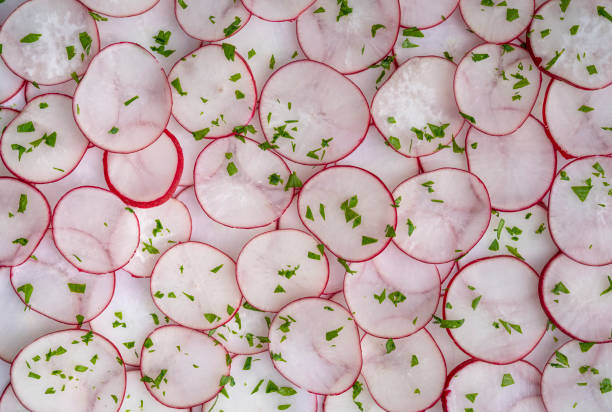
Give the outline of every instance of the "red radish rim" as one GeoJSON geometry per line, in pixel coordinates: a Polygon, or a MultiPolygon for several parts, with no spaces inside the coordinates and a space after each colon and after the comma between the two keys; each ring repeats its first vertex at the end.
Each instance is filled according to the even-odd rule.
{"type": "MultiPolygon", "coordinates": [[[[11,385],[10,381],[9,381],[0,395],[0,406],[2,403],[2,401],[9,388],[11,385]]],[[[10,372],[9,373],[9,378],[10,376],[10,372]]],[[[9,370],[10,371],[10,367],[9,370]]],[[[315,411],[316,412],[316,408],[315,411]]]]}
{"type": "Polygon", "coordinates": [[[178,2],[174,2],[174,17],[178,25],[185,34],[189,37],[195,39],[199,41],[206,41],[211,43],[220,41],[228,39],[232,37],[244,28],[248,23],[250,19],[253,14],[241,3],[242,5],[249,14],[246,18],[246,20],[243,25],[238,28],[238,29],[228,36],[219,38],[214,40],[203,40],[193,36],[188,33],[183,26],[179,20],[176,16],[176,12],[178,4],[178,2]]]}
{"type": "MultiPolygon", "coordinates": [[[[153,5],[149,7],[144,10],[130,14],[122,15],[116,15],[106,14],[99,12],[105,16],[116,18],[130,17],[137,16],[143,14],[147,12],[156,6],[159,2],[159,0],[157,0],[153,5]]],[[[89,10],[96,12],[96,10],[91,9],[87,6],[83,4],[82,4],[80,0],[76,0],[89,10]]]]}
{"type": "MultiPolygon", "coordinates": [[[[18,114],[22,111],[12,108],[0,106],[0,112],[3,111],[11,111],[16,113],[18,114]]],[[[2,131],[0,131],[0,139],[2,135],[2,131]]],[[[10,125],[10,122],[9,123],[10,125]]],[[[8,124],[7,125],[8,127],[8,124]]]]}
{"type": "MultiPolygon", "coordinates": [[[[26,85],[27,81],[25,79],[21,78],[22,79],[22,83],[21,84],[14,93],[7,98],[1,101],[0,100],[0,105],[14,98],[20,91],[26,87],[26,85]]],[[[8,69],[14,74],[10,68],[8,69]]],[[[27,98],[26,101],[27,103],[27,98]]],[[[0,399],[1,401],[1,396],[0,399]]]]}
{"type": "Polygon", "coordinates": [[[241,2],[244,8],[252,15],[263,20],[271,22],[278,22],[295,21],[308,9],[316,2],[316,0],[312,0],[309,5],[299,12],[298,15],[292,18],[279,20],[274,20],[266,19],[258,15],[251,10],[246,6],[242,0],[241,1],[241,2]]]}
{"type": "MultiPolygon", "coordinates": [[[[441,24],[447,20],[456,10],[457,9],[459,4],[459,0],[457,0],[457,2],[455,6],[449,14],[443,18],[438,22],[432,25],[424,27],[416,27],[420,30],[424,30],[432,28],[437,26],[441,24]]],[[[400,27],[403,28],[411,28],[411,26],[407,26],[401,25],[401,17],[400,19],[400,27]]]]}
{"type": "Polygon", "coordinates": [[[459,269],[458,268],[458,262],[454,262],[454,263],[444,276],[443,277],[441,273],[440,275],[439,267],[438,269],[436,265],[436,269],[437,268],[441,278],[441,284],[449,277],[455,268],[459,269]]]}

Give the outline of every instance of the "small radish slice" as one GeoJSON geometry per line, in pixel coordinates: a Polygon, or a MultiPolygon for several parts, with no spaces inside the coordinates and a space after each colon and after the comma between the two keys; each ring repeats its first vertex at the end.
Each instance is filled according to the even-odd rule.
{"type": "Polygon", "coordinates": [[[202,150],[213,140],[207,139],[196,140],[191,133],[186,130],[171,116],[166,132],[168,134],[172,134],[176,139],[180,145],[183,156],[183,168],[180,180],[179,181],[179,186],[188,186],[193,185],[194,181],[193,173],[197,157],[202,150]]]}
{"type": "Polygon", "coordinates": [[[68,96],[57,94],[49,94],[40,96],[30,101],[6,129],[2,136],[1,149],[0,154],[6,166],[17,176],[27,181],[35,183],[47,183],[59,180],[70,173],[77,165],[83,156],[88,145],[88,141],[83,135],[75,123],[72,113],[72,99],[68,96]]]}
{"type": "Polygon", "coordinates": [[[25,96],[27,103],[33,99],[38,96],[46,94],[61,94],[69,96],[73,96],[78,84],[72,79],[65,82],[52,85],[43,85],[37,84],[37,87],[31,82],[27,82],[25,89],[25,96]]]}
{"type": "Polygon", "coordinates": [[[89,8],[97,12],[114,17],[128,17],[137,15],[145,12],[155,6],[160,0],[139,0],[127,2],[128,3],[118,0],[83,0],[82,3],[89,8]]]}
{"type": "Polygon", "coordinates": [[[355,412],[363,410],[365,412],[386,412],[376,404],[372,397],[362,376],[360,378],[354,383],[352,388],[338,395],[330,395],[325,397],[323,408],[318,410],[321,412],[355,412]]]}
{"type": "Polygon", "coordinates": [[[466,123],[457,136],[451,139],[451,143],[441,148],[436,152],[430,155],[419,157],[418,161],[423,171],[428,172],[441,168],[454,168],[468,171],[467,158],[465,154],[465,144],[467,133],[471,127],[466,123]]]}
{"type": "Polygon", "coordinates": [[[427,0],[400,0],[401,12],[401,25],[405,27],[412,27],[425,28],[432,27],[444,22],[453,12],[457,6],[459,0],[442,0],[432,3],[427,0]]]}
{"type": "Polygon", "coordinates": [[[471,50],[460,62],[455,75],[454,88],[456,101],[461,114],[477,129],[491,135],[503,135],[511,133],[520,127],[525,121],[535,103],[540,86],[541,76],[539,71],[525,50],[514,44],[497,45],[493,44],[483,44],[471,50]]]}
{"type": "Polygon", "coordinates": [[[193,1],[186,1],[188,2],[176,3],[175,8],[176,19],[184,32],[193,37],[205,41],[217,41],[229,37],[238,31],[248,22],[250,15],[249,11],[245,9],[241,2],[232,0],[215,0],[193,1]]]}
{"type": "Polygon", "coordinates": [[[31,412],[23,406],[16,397],[11,385],[9,384],[5,389],[0,398],[0,412],[31,412]]]}
{"type": "Polygon", "coordinates": [[[357,324],[369,334],[374,336],[388,338],[407,336],[416,332],[427,324],[436,310],[440,294],[440,277],[435,266],[422,263],[409,257],[391,244],[380,254],[368,262],[351,264],[344,283],[344,296],[357,324]]]}
{"type": "Polygon", "coordinates": [[[172,103],[170,88],[162,68],[155,58],[148,51],[133,43],[118,43],[107,47],[96,55],[76,90],[73,102],[73,111],[77,123],[85,135],[93,144],[111,152],[128,153],[142,149],[151,144],[160,136],[169,120],[172,103]]]}
{"type": "Polygon", "coordinates": [[[137,370],[129,370],[126,375],[126,392],[125,397],[121,406],[121,412],[139,411],[156,412],[178,412],[180,411],[189,412],[189,409],[178,409],[169,407],[164,405],[155,399],[147,390],[145,385],[141,380],[140,372],[137,370]]]}
{"type": "Polygon", "coordinates": [[[14,96],[20,91],[24,84],[24,80],[20,77],[13,73],[6,65],[4,61],[0,60],[0,102],[4,102],[11,99],[14,96]]]}
{"type": "Polygon", "coordinates": [[[270,2],[266,0],[242,0],[243,5],[254,15],[262,19],[274,22],[278,22],[292,20],[299,16],[306,9],[313,4],[315,0],[293,0],[283,1],[282,3],[274,2],[270,2]]]}
{"type": "Polygon", "coordinates": [[[392,52],[377,63],[372,65],[367,69],[357,73],[346,75],[346,77],[357,85],[366,98],[369,104],[371,104],[374,96],[379,88],[384,84],[396,69],[396,65],[392,63],[396,60],[392,52]]]}
{"type": "Polygon", "coordinates": [[[432,56],[412,58],[398,68],[387,82],[379,89],[372,103],[372,115],[375,125],[393,148],[405,156],[414,157],[430,154],[438,150],[440,146],[449,144],[452,137],[458,135],[465,120],[459,115],[453,96],[453,77],[457,66],[444,58],[432,56]]]}
{"type": "Polygon", "coordinates": [[[378,405],[391,412],[421,411],[434,405],[442,394],[446,376],[446,368],[443,356],[435,341],[426,330],[422,330],[411,336],[398,339],[388,340],[366,335],[361,342],[363,354],[363,375],[371,395],[378,405]]]}
{"type": "Polygon", "coordinates": [[[196,329],[213,329],[229,321],[240,306],[242,297],[235,276],[235,265],[231,258],[215,248],[205,244],[196,242],[189,242],[174,246],[161,256],[156,265],[151,276],[151,290],[154,302],[160,310],[181,325],[196,329]]]}
{"type": "Polygon", "coordinates": [[[96,274],[111,272],[120,268],[127,264],[138,246],[139,232],[139,226],[138,221],[134,213],[122,203],[120,199],[110,192],[96,187],[80,187],[67,192],[55,207],[52,222],[54,240],[59,251],[68,261],[78,269],[96,274]]]}
{"type": "Polygon", "coordinates": [[[151,346],[143,348],[141,360],[141,373],[148,390],[158,401],[167,406],[177,408],[185,408],[201,404],[213,398],[222,388],[223,377],[229,375],[229,367],[231,359],[223,346],[202,332],[179,326],[165,326],[157,329],[148,336],[151,346]]]}
{"type": "Polygon", "coordinates": [[[544,335],[547,324],[547,318],[541,308],[537,293],[538,275],[533,269],[519,259],[508,256],[499,256],[479,260],[463,268],[452,280],[445,295],[444,305],[444,320],[440,320],[440,325],[447,328],[451,336],[462,350],[474,357],[491,363],[504,364],[514,362],[522,358],[532,350],[544,335]]]}
{"type": "Polygon", "coordinates": [[[270,328],[270,354],[277,370],[286,378],[298,386],[312,393],[327,395],[339,394],[350,388],[358,377],[362,364],[361,351],[357,327],[349,312],[340,305],[329,300],[318,298],[306,298],[292,302],[281,310],[274,319],[270,328]]]}
{"type": "Polygon", "coordinates": [[[297,19],[297,33],[301,48],[309,59],[315,60],[329,65],[342,73],[355,73],[366,69],[383,58],[391,51],[396,40],[400,22],[399,1],[395,0],[352,0],[349,8],[345,2],[338,2],[334,0],[318,0],[297,19]],[[320,12],[321,7],[324,11],[320,12]]]}
{"type": "Polygon", "coordinates": [[[612,251],[609,246],[612,239],[612,233],[608,228],[612,223],[612,214],[611,209],[606,207],[609,197],[609,191],[606,172],[612,173],[612,160],[608,157],[595,156],[577,159],[564,167],[556,177],[550,190],[549,209],[549,226],[553,240],[562,252],[575,261],[589,265],[603,265],[612,263],[612,251]],[[586,230],[575,230],[582,227],[586,230]]]}
{"type": "Polygon", "coordinates": [[[265,85],[261,95],[259,111],[263,132],[267,140],[282,156],[299,163],[311,165],[324,164],[334,162],[346,156],[356,148],[364,138],[368,128],[369,118],[367,101],[357,86],[332,68],[321,63],[306,60],[288,64],[277,70],[265,85]],[[348,106],[352,110],[345,110],[348,106]]]}
{"type": "Polygon", "coordinates": [[[380,253],[388,244],[393,234],[396,223],[396,213],[393,199],[387,188],[377,177],[366,170],[350,166],[336,166],[325,169],[308,180],[298,195],[298,207],[300,218],[305,226],[335,255],[349,261],[363,261],[368,260],[380,253]]]}
{"type": "Polygon", "coordinates": [[[537,9],[536,14],[541,17],[532,20],[529,30],[533,34],[527,38],[530,49],[538,66],[554,78],[560,79],[578,87],[588,89],[597,89],[605,87],[612,83],[612,66],[610,50],[608,46],[612,41],[612,16],[612,0],[587,0],[573,3],[562,1],[552,0],[547,2],[537,9]]]}
{"type": "Polygon", "coordinates": [[[462,17],[475,34],[479,36],[487,42],[500,44],[510,42],[521,34],[527,27],[530,23],[534,14],[535,4],[534,0],[509,0],[503,5],[494,3],[494,0],[459,0],[459,6],[462,17]]]}

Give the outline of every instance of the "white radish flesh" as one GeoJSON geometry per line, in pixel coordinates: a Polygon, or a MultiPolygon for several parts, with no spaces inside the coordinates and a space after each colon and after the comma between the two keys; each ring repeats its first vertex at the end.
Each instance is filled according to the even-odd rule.
{"type": "Polygon", "coordinates": [[[24,80],[20,77],[13,73],[6,65],[4,61],[0,60],[0,102],[4,102],[11,99],[14,96],[20,91],[24,84],[24,80]]]}
{"type": "Polygon", "coordinates": [[[500,3],[496,4],[493,0],[459,0],[459,6],[462,16],[469,27],[479,36],[488,42],[495,43],[508,43],[520,35],[527,27],[531,21],[534,13],[535,4],[534,0],[508,0],[502,7],[500,3]]]}
{"type": "Polygon", "coordinates": [[[295,19],[297,17],[312,4],[313,4],[315,0],[291,0],[280,2],[276,1],[272,2],[265,0],[242,0],[243,5],[253,14],[258,17],[269,21],[276,22],[291,20],[295,19]]]}
{"type": "Polygon", "coordinates": [[[128,17],[140,14],[145,12],[157,4],[160,0],[140,0],[132,1],[127,3],[119,0],[83,0],[84,5],[93,10],[106,15],[116,17],[128,17]]]}
{"type": "Polygon", "coordinates": [[[222,0],[188,1],[177,3],[175,7],[175,12],[178,22],[183,30],[189,35],[195,38],[205,41],[216,41],[229,37],[238,31],[249,21],[250,13],[244,7],[240,1],[228,0],[222,0]]]}
{"type": "Polygon", "coordinates": [[[9,384],[5,389],[0,399],[0,412],[31,412],[23,406],[16,397],[11,385],[9,384]]]}
{"type": "Polygon", "coordinates": [[[63,94],[72,97],[78,85],[73,79],[65,82],[52,85],[43,85],[37,84],[36,86],[31,82],[27,82],[25,89],[25,96],[27,103],[33,99],[38,96],[45,94],[63,94]]]}
{"type": "Polygon", "coordinates": [[[352,390],[350,389],[341,394],[326,396],[324,401],[323,408],[319,408],[319,412],[355,412],[363,410],[365,412],[384,412],[384,410],[378,406],[372,398],[363,378],[363,376],[353,384],[352,390]]]}
{"type": "Polygon", "coordinates": [[[405,27],[413,27],[426,28],[435,26],[446,21],[446,18],[454,11],[458,4],[458,0],[443,0],[432,3],[427,0],[400,0],[401,12],[401,25],[405,27]]]}
{"type": "Polygon", "coordinates": [[[155,399],[147,390],[145,385],[141,380],[140,372],[137,370],[132,370],[127,372],[126,377],[126,390],[124,399],[120,411],[121,412],[139,411],[140,410],[150,412],[180,412],[178,411],[188,412],[190,409],[178,409],[169,407],[164,405],[155,399]]]}

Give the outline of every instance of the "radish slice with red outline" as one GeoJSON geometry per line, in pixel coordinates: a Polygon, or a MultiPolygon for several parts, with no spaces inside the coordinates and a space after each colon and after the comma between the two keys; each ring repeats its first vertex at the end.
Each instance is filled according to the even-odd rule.
{"type": "Polygon", "coordinates": [[[527,52],[515,44],[498,45],[487,43],[478,46],[466,54],[459,64],[455,75],[454,88],[455,98],[461,114],[477,129],[491,135],[503,135],[511,133],[517,129],[524,123],[533,107],[537,98],[541,80],[540,72],[527,52]]]}
{"type": "Polygon", "coordinates": [[[66,193],[57,204],[54,210],[52,224],[54,241],[61,254],[73,265],[78,269],[94,274],[111,272],[125,266],[130,260],[139,244],[139,224],[136,215],[122,203],[120,199],[109,191],[99,188],[86,186],[73,189],[66,193]]]}
{"type": "Polygon", "coordinates": [[[231,358],[223,346],[202,332],[179,326],[164,326],[153,331],[147,338],[153,343],[149,348],[143,347],[141,359],[141,374],[147,388],[154,398],[166,406],[177,408],[186,408],[203,403],[213,398],[222,388],[225,376],[229,376],[229,366],[231,362],[231,358]]]}
{"type": "Polygon", "coordinates": [[[459,133],[454,139],[454,143],[451,141],[450,145],[445,145],[436,152],[430,155],[418,157],[418,161],[422,170],[425,172],[429,172],[441,168],[453,168],[468,171],[467,158],[465,154],[465,143],[468,132],[470,128],[469,124],[465,124],[459,133]]]}
{"type": "Polygon", "coordinates": [[[515,257],[507,256],[499,256],[478,260],[461,269],[451,282],[444,298],[444,320],[439,320],[441,327],[446,327],[450,335],[460,348],[473,357],[496,364],[507,364],[521,359],[535,347],[545,333],[547,325],[547,317],[541,308],[537,292],[538,275],[532,268],[515,257]]]}
{"type": "Polygon", "coordinates": [[[353,384],[352,390],[348,390],[338,395],[330,395],[325,397],[323,406],[318,409],[319,412],[355,412],[363,410],[365,412],[387,412],[378,406],[373,399],[362,376],[353,384]]]}
{"type": "Polygon", "coordinates": [[[31,412],[25,408],[17,398],[13,390],[11,385],[9,383],[4,390],[4,391],[0,397],[0,412],[31,412]]]}
{"type": "Polygon", "coordinates": [[[87,138],[95,145],[109,151],[119,153],[130,153],[145,148],[160,137],[169,120],[172,103],[170,88],[163,69],[153,55],[139,45],[132,43],[116,43],[100,51],[92,61],[86,73],[76,90],[73,101],[73,112],[77,123],[87,138]]]}
{"type": "Polygon", "coordinates": [[[446,376],[446,368],[444,358],[435,341],[426,330],[422,330],[410,336],[398,339],[388,340],[366,335],[361,342],[363,354],[363,366],[362,373],[371,395],[378,405],[391,412],[421,411],[434,405],[442,395],[446,376]]]}
{"type": "Polygon", "coordinates": [[[191,409],[178,409],[169,407],[164,405],[154,398],[147,390],[145,384],[142,382],[139,370],[129,370],[126,375],[126,393],[121,408],[121,412],[138,411],[138,410],[150,412],[177,412],[181,411],[185,412],[189,412],[191,409]]]}
{"type": "Polygon", "coordinates": [[[486,41],[492,43],[500,44],[510,42],[521,34],[531,22],[535,7],[535,0],[509,0],[502,6],[491,1],[471,0],[459,0],[459,7],[463,18],[472,31],[486,41]]]}
{"type": "Polygon", "coordinates": [[[127,3],[120,0],[83,0],[82,3],[89,8],[97,12],[114,17],[128,17],[141,14],[149,10],[157,4],[160,0],[142,0],[132,1],[127,3]]]}
{"type": "Polygon", "coordinates": [[[315,0],[293,0],[285,1],[280,4],[276,2],[271,3],[266,0],[241,0],[246,9],[259,18],[273,22],[278,22],[292,20],[296,18],[315,2],[315,0]]]}
{"type": "Polygon", "coordinates": [[[261,95],[259,110],[260,120],[266,140],[284,157],[295,162],[311,165],[332,163],[346,156],[356,148],[365,137],[369,123],[369,114],[367,101],[357,86],[334,69],[321,63],[308,60],[303,60],[285,65],[274,73],[265,85],[261,95]]]}
{"type": "Polygon", "coordinates": [[[28,102],[37,97],[46,94],[61,94],[69,96],[73,96],[76,89],[78,85],[73,79],[69,80],[69,81],[52,85],[43,85],[37,84],[38,88],[31,82],[27,82],[25,86],[25,97],[27,102],[28,102]]]}
{"type": "Polygon", "coordinates": [[[276,369],[287,379],[298,386],[312,393],[326,395],[333,395],[341,393],[351,387],[358,377],[362,364],[361,351],[357,327],[350,314],[343,306],[329,300],[318,298],[305,298],[293,302],[283,308],[274,319],[270,328],[270,353],[276,369]]]}
{"type": "Polygon", "coordinates": [[[0,83],[0,102],[4,102],[11,99],[14,96],[20,91],[24,84],[24,80],[20,77],[13,73],[6,65],[3,60],[0,59],[0,79],[2,80],[0,83]]]}
{"type": "Polygon", "coordinates": [[[396,227],[397,219],[393,198],[382,181],[366,170],[351,166],[334,166],[319,172],[305,183],[298,196],[298,211],[303,224],[335,255],[349,261],[366,261],[379,254],[389,243],[396,227]]]}
{"type": "Polygon", "coordinates": [[[377,63],[372,65],[365,70],[357,73],[346,75],[347,78],[357,85],[364,95],[369,105],[371,105],[374,96],[378,90],[388,79],[396,69],[397,65],[395,63],[394,65],[395,57],[392,52],[377,63]]]}
{"type": "Polygon", "coordinates": [[[432,3],[427,0],[400,0],[401,12],[401,25],[405,27],[410,27],[427,28],[435,26],[446,21],[457,7],[459,0],[443,0],[432,3]]]}
{"type": "Polygon", "coordinates": [[[372,118],[377,128],[393,148],[405,156],[412,157],[427,155],[435,152],[440,146],[449,144],[452,137],[457,135],[463,126],[464,120],[459,114],[453,98],[453,77],[457,66],[446,59],[434,56],[412,58],[398,68],[387,82],[379,90],[375,96],[372,105],[372,118]]]}
{"type": "Polygon", "coordinates": [[[400,6],[398,0],[352,0],[349,8],[345,2],[338,3],[334,0],[317,0],[310,8],[300,15],[297,21],[297,34],[299,43],[305,55],[310,59],[324,63],[343,73],[355,73],[366,69],[386,56],[392,49],[398,34],[400,19],[400,6]],[[316,12],[322,8],[324,12],[316,12]]]}
{"type": "Polygon", "coordinates": [[[205,41],[218,41],[229,37],[244,27],[249,20],[251,14],[245,8],[241,2],[232,0],[215,0],[192,1],[175,4],[175,13],[177,21],[184,32],[193,37],[205,41]]]}
{"type": "Polygon", "coordinates": [[[171,116],[169,123],[167,127],[166,133],[171,134],[175,137],[179,144],[183,155],[183,170],[179,182],[179,186],[189,186],[194,184],[194,179],[193,172],[198,154],[213,140],[208,139],[196,140],[191,133],[186,130],[171,116]]]}

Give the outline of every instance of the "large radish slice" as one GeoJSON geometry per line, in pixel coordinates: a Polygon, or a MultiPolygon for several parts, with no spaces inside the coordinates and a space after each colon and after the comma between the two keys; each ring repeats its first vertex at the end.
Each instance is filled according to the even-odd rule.
{"type": "Polygon", "coordinates": [[[398,68],[387,82],[379,90],[375,96],[372,105],[372,116],[376,126],[394,149],[406,156],[413,157],[427,155],[450,143],[452,136],[456,136],[462,128],[464,120],[459,113],[453,97],[453,77],[457,66],[444,58],[432,56],[412,58],[398,68]]]}
{"type": "Polygon", "coordinates": [[[507,255],[479,260],[463,268],[452,280],[445,295],[444,305],[444,319],[440,321],[440,326],[447,329],[460,348],[473,357],[492,363],[505,364],[521,359],[533,349],[543,336],[547,325],[547,318],[541,308],[537,292],[538,275],[533,269],[518,259],[507,255]]]}
{"type": "Polygon", "coordinates": [[[0,83],[0,102],[4,102],[11,99],[13,97],[20,91],[24,84],[24,80],[20,77],[13,73],[6,65],[4,61],[0,60],[0,79],[2,80],[0,83]]]}
{"type": "Polygon", "coordinates": [[[358,146],[365,136],[369,122],[369,115],[367,101],[357,86],[332,68],[317,62],[305,60],[285,65],[273,74],[265,85],[261,95],[259,113],[264,135],[269,143],[283,156],[295,162],[312,165],[334,162],[346,156],[358,146]]]}
{"type": "Polygon", "coordinates": [[[16,397],[11,385],[9,383],[6,387],[0,398],[0,412],[31,412],[23,406],[16,397]]]}
{"type": "Polygon", "coordinates": [[[393,199],[387,188],[377,177],[366,170],[350,166],[338,166],[325,169],[308,180],[298,195],[298,211],[303,224],[335,255],[349,261],[366,261],[377,255],[387,246],[393,235],[396,224],[396,213],[393,199]]]}
{"type": "Polygon", "coordinates": [[[217,41],[231,36],[243,27],[249,20],[250,14],[240,1],[228,0],[215,0],[193,1],[189,1],[175,4],[175,12],[178,22],[183,30],[189,35],[195,38],[205,41],[217,41]]]}
{"type": "Polygon", "coordinates": [[[498,45],[492,44],[483,44],[471,50],[460,62],[455,75],[454,89],[456,101],[461,114],[476,128],[488,134],[495,135],[504,135],[512,132],[519,128],[526,120],[537,98],[541,80],[540,73],[527,52],[518,46],[513,44],[498,45]]]}
{"type": "Polygon", "coordinates": [[[52,222],[54,240],[59,251],[68,261],[78,269],[92,273],[104,273],[111,272],[124,266],[130,259],[138,246],[139,232],[139,226],[137,218],[131,209],[125,207],[119,198],[110,192],[100,188],[92,187],[80,187],[67,192],[55,207],[52,222]]]}
{"type": "Polygon", "coordinates": [[[154,142],[161,134],[169,120],[172,103],[170,88],[162,68],[155,58],[145,49],[133,43],[117,43],[102,50],[92,61],[86,73],[76,90],[73,101],[73,111],[77,123],[85,135],[93,144],[111,152],[128,153],[142,149],[154,142]]]}
{"type": "Polygon", "coordinates": [[[356,412],[362,409],[366,412],[386,412],[376,404],[371,395],[362,376],[353,385],[352,389],[346,391],[338,395],[330,395],[325,397],[322,409],[317,409],[321,412],[356,412]]]}
{"type": "Polygon", "coordinates": [[[401,25],[405,27],[410,27],[427,28],[435,26],[445,21],[453,12],[457,6],[459,0],[441,0],[434,3],[427,0],[400,0],[401,12],[401,25]]]}
{"type": "Polygon", "coordinates": [[[535,5],[534,0],[510,0],[505,3],[498,2],[497,4],[491,0],[459,0],[459,6],[462,17],[474,33],[486,41],[497,44],[510,42],[521,34],[527,27],[531,21],[534,13],[535,5]]]}
{"type": "Polygon", "coordinates": [[[83,0],[82,3],[89,8],[95,11],[109,16],[118,17],[128,17],[144,13],[145,12],[155,6],[160,0],[137,0],[128,2],[124,2],[120,0],[83,0]]]}
{"type": "Polygon", "coordinates": [[[362,364],[361,351],[357,327],[349,312],[339,304],[325,299],[315,298],[307,298],[292,302],[280,311],[274,319],[270,328],[270,354],[277,370],[286,378],[298,386],[312,393],[330,395],[341,393],[350,388],[358,377],[362,364]]]}
{"type": "Polygon", "coordinates": [[[291,0],[280,2],[271,2],[267,0],[242,0],[243,5],[253,14],[258,17],[269,21],[276,22],[292,20],[299,16],[306,9],[313,4],[315,0],[291,0]]]}
{"type": "Polygon", "coordinates": [[[121,412],[141,411],[154,412],[189,412],[191,409],[178,409],[169,407],[164,405],[154,398],[147,390],[145,384],[141,379],[140,371],[136,370],[129,370],[126,375],[126,387],[125,396],[121,408],[121,412]]]}

